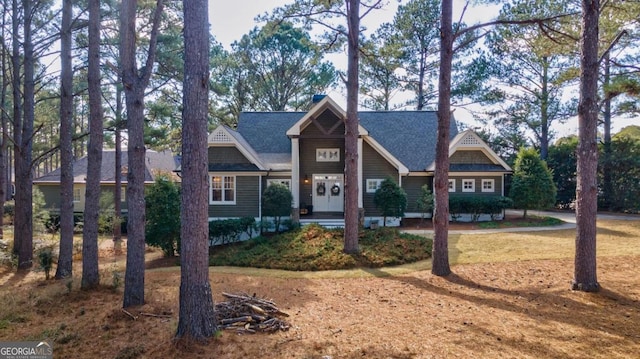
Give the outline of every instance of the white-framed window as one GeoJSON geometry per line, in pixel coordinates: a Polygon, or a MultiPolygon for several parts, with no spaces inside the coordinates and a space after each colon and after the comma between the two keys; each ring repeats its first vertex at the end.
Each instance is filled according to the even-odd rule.
{"type": "Polygon", "coordinates": [[[495,180],[493,179],[482,179],[482,192],[495,192],[495,180]]]}
{"type": "Polygon", "coordinates": [[[214,175],[210,177],[210,204],[236,204],[236,176],[218,176],[214,175]]]}
{"type": "Polygon", "coordinates": [[[462,182],[462,191],[465,192],[475,192],[475,179],[463,179],[462,182]]]}
{"type": "Polygon", "coordinates": [[[73,202],[80,202],[81,200],[81,189],[77,188],[76,187],[73,191],[73,202]]]}
{"type": "Polygon", "coordinates": [[[367,179],[366,182],[366,192],[369,193],[375,193],[378,188],[380,188],[381,184],[383,180],[381,179],[367,179]]]}
{"type": "Polygon", "coordinates": [[[121,202],[125,202],[126,200],[126,187],[122,187],[121,190],[121,202]]]}
{"type": "Polygon", "coordinates": [[[448,179],[448,192],[456,192],[456,180],[454,179],[448,179]]]}
{"type": "Polygon", "coordinates": [[[338,148],[317,148],[316,151],[316,161],[319,162],[339,162],[340,160],[340,149],[338,148]]]}
{"type": "Polygon", "coordinates": [[[266,183],[267,185],[267,187],[275,183],[276,184],[281,184],[285,186],[286,186],[287,189],[291,190],[291,180],[289,179],[267,179],[266,183]]]}

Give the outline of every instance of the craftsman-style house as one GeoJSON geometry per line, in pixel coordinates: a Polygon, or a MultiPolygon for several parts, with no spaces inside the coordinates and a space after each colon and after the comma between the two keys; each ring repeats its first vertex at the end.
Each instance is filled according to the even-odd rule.
{"type": "MultiPolygon", "coordinates": [[[[345,111],[327,96],[313,104],[309,112],[242,112],[236,129],[220,125],[208,136],[208,143],[210,188],[209,195],[209,220],[226,218],[249,217],[261,218],[261,196],[266,187],[275,182],[285,184],[293,194],[292,218],[301,222],[343,221],[344,203],[344,129],[345,111]]],[[[433,181],[437,120],[436,113],[431,111],[377,111],[359,113],[360,122],[358,144],[359,207],[364,213],[366,226],[373,219],[380,219],[381,215],[374,205],[374,193],[384,179],[391,176],[406,192],[409,200],[405,217],[421,217],[416,201],[424,184],[431,186],[433,181]]],[[[472,131],[457,132],[455,120],[451,122],[450,166],[450,195],[504,195],[505,175],[511,173],[511,168],[472,131]]]]}
{"type": "MultiPolygon", "coordinates": [[[[114,192],[116,181],[116,176],[120,176],[122,189],[121,194],[121,201],[123,213],[127,211],[126,191],[128,164],[128,154],[126,150],[121,153],[122,166],[119,172],[116,171],[116,150],[103,150],[102,157],[100,187],[102,192],[114,192]]],[[[158,152],[151,150],[147,150],[145,156],[145,186],[153,184],[156,177],[160,174],[175,176],[175,171],[177,167],[176,159],[170,150],[158,152]]],[[[45,200],[45,208],[53,213],[59,213],[61,200],[60,195],[60,168],[37,178],[33,182],[43,193],[45,200]]],[[[73,163],[73,175],[74,179],[73,192],[74,213],[84,213],[88,157],[84,156],[73,163]]]]}

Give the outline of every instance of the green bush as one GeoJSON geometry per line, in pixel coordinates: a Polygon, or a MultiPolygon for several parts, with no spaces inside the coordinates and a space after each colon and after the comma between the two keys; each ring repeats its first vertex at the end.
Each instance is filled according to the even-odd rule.
{"type": "Polygon", "coordinates": [[[159,176],[156,181],[149,189],[145,196],[146,208],[145,239],[147,244],[160,248],[166,256],[170,257],[180,252],[180,210],[181,202],[179,185],[165,176],[159,176]]]}
{"type": "Polygon", "coordinates": [[[274,217],[274,224],[276,233],[280,231],[281,217],[290,215],[291,211],[291,206],[293,199],[293,197],[290,191],[284,184],[274,183],[269,185],[263,194],[262,198],[263,204],[262,202],[263,215],[269,217],[274,217]]]}
{"type": "Polygon", "coordinates": [[[527,216],[527,210],[531,209],[542,210],[553,207],[556,202],[556,198],[557,190],[553,180],[553,176],[545,161],[541,160],[536,150],[523,148],[519,152],[514,165],[514,172],[510,192],[510,196],[514,202],[514,206],[524,210],[523,217],[527,216]]]}
{"type": "Polygon", "coordinates": [[[15,212],[15,203],[12,199],[11,201],[7,201],[4,203],[3,214],[8,216],[13,217],[15,212]]]}
{"type": "Polygon", "coordinates": [[[33,229],[34,233],[45,233],[47,229],[47,224],[50,218],[49,212],[45,208],[46,203],[45,201],[44,194],[35,186],[32,193],[32,221],[33,229]]]}
{"type": "Polygon", "coordinates": [[[383,226],[386,226],[386,217],[403,217],[407,206],[407,196],[404,190],[400,187],[390,178],[386,178],[381,184],[374,194],[374,205],[383,213],[383,226]]]}
{"type": "Polygon", "coordinates": [[[234,219],[216,220],[209,222],[209,232],[210,246],[221,244],[221,245],[239,242],[243,233],[246,233],[251,238],[257,229],[257,226],[254,218],[250,217],[242,217],[244,218],[234,219]]]}
{"type": "Polygon", "coordinates": [[[116,219],[115,212],[114,195],[112,191],[106,191],[101,193],[99,201],[98,231],[99,233],[104,234],[108,234],[113,233],[113,230],[116,219]]]}
{"type": "Polygon", "coordinates": [[[513,203],[511,199],[503,196],[451,196],[449,199],[449,211],[453,222],[455,222],[459,220],[462,214],[470,214],[473,222],[476,222],[482,214],[486,214],[490,215],[492,220],[498,215],[504,210],[511,207],[513,203]]]}
{"type": "Polygon", "coordinates": [[[417,200],[417,208],[420,210],[422,219],[424,219],[426,214],[433,211],[434,203],[434,196],[431,191],[430,186],[426,184],[421,187],[420,195],[417,200]]]}
{"type": "Polygon", "coordinates": [[[50,273],[53,266],[54,258],[53,252],[51,247],[45,247],[40,249],[38,253],[38,257],[40,268],[45,272],[45,276],[46,280],[50,280],[50,273]]]}

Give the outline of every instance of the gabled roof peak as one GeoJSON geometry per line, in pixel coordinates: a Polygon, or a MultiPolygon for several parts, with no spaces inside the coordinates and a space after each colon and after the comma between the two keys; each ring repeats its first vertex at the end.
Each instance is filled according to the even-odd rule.
{"type": "Polygon", "coordinates": [[[310,110],[299,120],[292,126],[287,130],[286,135],[289,136],[298,136],[307,125],[311,122],[312,118],[318,117],[324,112],[328,110],[342,120],[346,119],[346,112],[334,101],[328,96],[324,96],[321,100],[316,103],[314,103],[310,110]]]}
{"type": "Polygon", "coordinates": [[[234,139],[230,135],[228,131],[234,131],[229,128],[226,128],[226,126],[218,126],[208,137],[208,142],[209,144],[216,143],[234,143],[234,139]]]}

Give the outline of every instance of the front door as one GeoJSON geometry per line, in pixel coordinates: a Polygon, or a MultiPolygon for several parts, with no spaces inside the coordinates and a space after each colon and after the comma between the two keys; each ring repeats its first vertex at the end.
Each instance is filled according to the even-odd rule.
{"type": "Polygon", "coordinates": [[[317,174],[313,176],[313,192],[312,190],[313,200],[314,212],[344,212],[344,183],[342,174],[317,174]]]}

